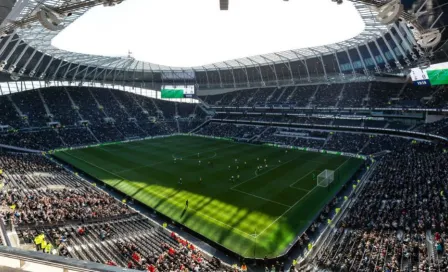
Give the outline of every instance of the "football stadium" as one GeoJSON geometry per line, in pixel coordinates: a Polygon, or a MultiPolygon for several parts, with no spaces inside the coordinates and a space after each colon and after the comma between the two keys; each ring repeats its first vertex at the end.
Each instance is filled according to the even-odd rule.
{"type": "Polygon", "coordinates": [[[67,272],[107,271],[192,272],[287,272],[448,271],[448,212],[448,18],[448,2],[441,0],[44,0],[2,0],[0,6],[0,271],[67,272]]]}

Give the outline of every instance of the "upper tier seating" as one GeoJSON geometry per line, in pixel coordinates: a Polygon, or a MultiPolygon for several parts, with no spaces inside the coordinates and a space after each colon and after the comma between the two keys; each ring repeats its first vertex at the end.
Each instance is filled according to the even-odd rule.
{"type": "Polygon", "coordinates": [[[4,110],[0,116],[0,125],[8,125],[14,129],[0,131],[0,144],[4,144],[40,150],[45,150],[78,145],[86,145],[101,142],[110,142],[143,137],[174,133],[194,129],[193,125],[200,125],[206,116],[202,109],[195,104],[185,103],[176,103],[154,99],[117,90],[98,88],[68,87],[50,87],[37,90],[26,91],[9,95],[0,96],[0,109],[4,110]],[[178,129],[174,120],[175,116],[188,119],[188,129],[178,129]],[[52,126],[48,126],[49,122],[54,122],[52,126]],[[19,111],[25,116],[20,117],[19,111]]]}

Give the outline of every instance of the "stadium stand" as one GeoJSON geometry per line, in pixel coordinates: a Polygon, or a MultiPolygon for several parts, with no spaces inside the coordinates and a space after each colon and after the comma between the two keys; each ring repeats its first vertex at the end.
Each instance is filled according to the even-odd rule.
{"type": "Polygon", "coordinates": [[[309,86],[300,86],[296,88],[289,94],[285,97],[286,99],[286,103],[300,107],[303,107],[308,106],[311,97],[312,97],[316,90],[317,86],[311,85],[309,86]]]}
{"type": "Polygon", "coordinates": [[[334,133],[336,134],[331,135],[325,146],[326,149],[337,151],[341,151],[355,153],[362,152],[364,147],[368,142],[368,135],[362,134],[334,133]]]}
{"type": "Polygon", "coordinates": [[[301,86],[280,88],[266,88],[243,90],[217,95],[211,95],[201,98],[209,100],[208,104],[215,106],[265,106],[269,105],[282,106],[313,107],[336,107],[340,108],[355,107],[405,107],[426,108],[437,104],[445,105],[447,100],[445,96],[445,88],[423,87],[415,86],[412,84],[405,84],[381,82],[376,82],[366,83],[360,82],[358,83],[333,84],[301,86]],[[278,97],[275,99],[271,97],[278,97]]]}
{"type": "Polygon", "coordinates": [[[447,204],[444,196],[446,188],[446,171],[441,170],[441,165],[446,164],[447,154],[435,145],[427,144],[403,145],[382,159],[362,194],[358,196],[346,215],[340,222],[336,231],[327,245],[315,259],[316,264],[322,268],[345,271],[360,270],[377,271],[385,269],[400,271],[416,270],[421,271],[434,271],[447,268],[438,244],[442,241],[440,234],[445,230],[446,222],[441,210],[447,204]],[[439,247],[439,251],[433,254],[434,250],[432,244],[435,239],[435,248],[439,247]],[[417,204],[420,208],[415,210],[417,204]]]}
{"type": "Polygon", "coordinates": [[[430,99],[427,103],[426,105],[429,107],[436,108],[447,108],[448,106],[448,89],[446,86],[442,86],[440,87],[432,93],[432,95],[430,99]]]}
{"type": "Polygon", "coordinates": [[[170,234],[151,221],[97,188],[88,184],[83,180],[41,155],[36,154],[10,153],[0,152],[0,160],[3,170],[4,186],[0,197],[3,204],[11,207],[11,211],[2,211],[2,217],[7,224],[15,224],[21,243],[34,244],[38,236],[43,235],[45,242],[36,244],[37,249],[49,254],[48,248],[53,249],[62,256],[136,269],[152,271],[182,270],[186,267],[192,271],[223,271],[220,260],[205,255],[192,244],[173,232],[170,234]]]}
{"type": "MultiPolygon", "coordinates": [[[[373,82],[249,89],[214,96],[210,95],[202,98],[208,105],[236,107],[250,106],[244,110],[221,111],[217,108],[214,117],[197,105],[157,100],[116,90],[72,87],[53,87],[41,89],[28,98],[25,92],[0,97],[1,106],[9,113],[2,116],[1,122],[14,128],[0,132],[0,143],[13,146],[39,150],[49,150],[62,147],[70,147],[194,131],[201,135],[230,138],[239,141],[262,144],[266,143],[357,154],[384,156],[375,170],[373,182],[358,198],[373,202],[359,202],[360,207],[390,211],[401,205],[391,199],[399,199],[398,188],[409,186],[409,191],[428,190],[424,184],[410,185],[403,173],[418,164],[431,169],[438,169],[430,161],[438,158],[444,164],[445,156],[429,144],[415,143],[413,138],[360,131],[336,131],[328,126],[382,128],[410,130],[444,136],[448,135],[445,118],[428,124],[418,115],[403,123],[399,116],[376,118],[368,110],[352,111],[336,109],[342,107],[379,106],[383,107],[406,106],[425,107],[431,104],[432,87],[416,91],[409,85],[373,82]],[[395,195],[386,197],[387,208],[377,208],[382,197],[372,190],[376,187],[395,195]],[[289,105],[305,107],[319,107],[310,112],[289,109],[289,105]],[[222,123],[215,120],[254,122],[264,122],[264,124],[244,124],[222,123]],[[304,125],[300,128],[276,126],[276,122],[304,125]],[[412,161],[408,166],[398,154],[409,154],[412,161]],[[391,87],[399,100],[391,100],[387,91],[391,87]],[[387,185],[385,180],[399,179],[400,185],[387,185]],[[31,106],[26,104],[32,99],[39,102],[31,106]],[[268,107],[264,110],[257,110],[253,107],[268,107]],[[271,107],[281,106],[281,112],[271,107]],[[19,111],[28,117],[21,118],[19,111]]],[[[189,268],[194,271],[217,271],[221,261],[206,254],[176,234],[167,233],[150,220],[108,195],[39,155],[2,152],[0,156],[5,185],[1,197],[5,206],[15,209],[5,211],[2,215],[6,224],[15,224],[22,243],[32,243],[41,232],[61,256],[130,268],[162,271],[189,268]]],[[[314,262],[317,267],[328,269],[369,269],[373,267],[431,268],[442,266],[446,257],[439,249],[445,241],[442,229],[432,228],[421,235],[421,229],[411,230],[405,227],[394,227],[395,221],[378,213],[372,223],[361,217],[361,209],[351,208],[349,217],[344,217],[325,253],[319,255],[314,262]],[[397,253],[382,258],[378,248],[397,253]],[[376,245],[377,250],[365,247],[366,241],[376,245]],[[434,239],[434,245],[424,244],[422,239],[434,239]],[[409,249],[403,253],[398,253],[400,248],[409,249]],[[419,246],[418,252],[412,248],[414,244],[419,246]]],[[[343,189],[317,216],[297,242],[297,248],[303,253],[307,252],[307,245],[316,241],[325,229],[327,219],[335,208],[342,204],[343,189]]],[[[285,263],[267,261],[265,266],[280,272],[285,263]]],[[[397,217],[399,224],[408,217],[397,217]]],[[[417,183],[424,183],[424,179],[419,178],[417,183]]]]}
{"type": "Polygon", "coordinates": [[[313,106],[322,107],[335,107],[339,98],[344,87],[344,85],[342,84],[331,84],[327,85],[319,85],[319,88],[316,93],[311,103],[313,106]]]}
{"type": "Polygon", "coordinates": [[[0,120],[1,125],[7,125],[15,129],[0,133],[0,143],[39,150],[44,150],[77,145],[86,145],[101,142],[109,142],[179,132],[174,121],[175,114],[180,117],[189,119],[186,130],[194,129],[193,124],[201,123],[204,117],[202,110],[198,110],[195,104],[175,103],[164,101],[155,102],[149,98],[116,90],[96,88],[81,88],[73,87],[69,88],[52,87],[32,91],[22,92],[0,97],[5,113],[0,120]],[[26,117],[20,119],[15,107],[26,117]]]}
{"type": "Polygon", "coordinates": [[[368,89],[370,84],[368,83],[346,83],[342,95],[342,99],[338,102],[338,107],[362,107],[364,103],[364,99],[367,98],[368,89]]]}
{"type": "Polygon", "coordinates": [[[2,113],[0,116],[0,122],[3,126],[7,124],[12,127],[22,127],[27,125],[26,121],[25,116],[19,114],[13,104],[10,100],[11,98],[8,96],[0,96],[0,108],[2,113]]]}

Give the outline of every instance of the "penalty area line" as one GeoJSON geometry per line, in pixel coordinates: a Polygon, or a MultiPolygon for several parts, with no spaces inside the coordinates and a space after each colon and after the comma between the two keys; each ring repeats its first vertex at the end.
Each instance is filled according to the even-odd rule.
{"type": "Polygon", "coordinates": [[[246,180],[241,182],[242,183],[237,184],[230,188],[231,189],[237,188],[239,186],[250,181],[267,173],[281,166],[291,162],[295,160],[297,158],[294,158],[292,159],[274,167],[264,172],[259,175],[257,175],[257,172],[255,176],[246,180]]]}
{"type": "Polygon", "coordinates": [[[282,217],[287,213],[294,207],[303,200],[303,199],[317,188],[317,186],[311,190],[309,191],[303,196],[295,203],[291,206],[283,213],[278,217],[269,225],[259,233],[258,232],[257,237],[264,233],[267,229],[268,229],[282,217]]]}
{"type": "Polygon", "coordinates": [[[265,201],[270,202],[286,207],[290,207],[291,206],[275,201],[262,197],[252,194],[236,189],[231,189],[231,190],[245,194],[253,197],[261,199],[265,201]]]}
{"type": "MultiPolygon", "coordinates": [[[[295,203],[283,213],[278,217],[269,225],[259,233],[258,233],[257,237],[259,236],[272,226],[275,223],[287,213],[294,207],[299,203],[307,196],[311,193],[317,188],[319,188],[320,187],[316,185],[313,189],[308,192],[295,203]]],[[[335,171],[342,167],[344,164],[350,160],[350,158],[347,159],[335,169],[335,171]]],[[[294,186],[293,188],[295,188],[294,186]]]]}
{"type": "MultiPolygon", "coordinates": [[[[289,187],[297,189],[301,189],[302,188],[298,188],[294,186],[295,184],[309,175],[315,171],[317,170],[312,169],[314,170],[312,170],[303,176],[298,179],[293,183],[289,185],[289,187]]],[[[309,191],[308,189],[307,191],[309,191]]]]}
{"type": "MultiPolygon", "coordinates": [[[[257,168],[254,173],[255,173],[255,176],[259,176],[258,172],[260,171],[260,169],[259,169],[257,168]]],[[[275,165],[271,165],[270,167],[268,165],[268,168],[275,167],[273,168],[275,168],[281,165],[276,164],[275,165]]],[[[268,169],[268,172],[270,170],[272,169],[268,169]]],[[[261,175],[264,174],[263,172],[261,175]]],[[[262,170],[263,170],[262,168],[261,171],[262,170]]],[[[266,170],[266,167],[265,168],[266,170]]]]}

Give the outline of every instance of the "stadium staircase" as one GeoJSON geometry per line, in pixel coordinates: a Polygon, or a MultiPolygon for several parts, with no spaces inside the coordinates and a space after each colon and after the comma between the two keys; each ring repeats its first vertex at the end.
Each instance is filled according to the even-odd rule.
{"type": "Polygon", "coordinates": [[[111,96],[116,102],[119,106],[122,111],[130,118],[131,118],[130,114],[128,112],[125,107],[121,102],[115,95],[112,91],[113,90],[109,89],[108,90],[111,95],[111,96]]]}
{"type": "Polygon", "coordinates": [[[240,91],[239,91],[233,98],[230,103],[232,105],[236,102],[237,102],[239,98],[242,94],[244,92],[240,91]]]}
{"type": "Polygon", "coordinates": [[[335,105],[336,109],[337,108],[340,102],[344,97],[344,93],[346,86],[345,82],[342,87],[339,95],[337,99],[337,101],[335,105]]]}
{"type": "Polygon", "coordinates": [[[320,88],[320,85],[316,85],[316,88],[314,92],[311,97],[310,97],[308,102],[307,107],[311,107],[312,104],[315,99],[315,97],[320,88]]]}
{"type": "Polygon", "coordinates": [[[277,90],[278,92],[281,89],[287,89],[285,88],[276,87],[270,95],[268,95],[264,103],[264,105],[269,104],[267,103],[271,102],[272,99],[276,97],[277,90]]]}
{"type": "Polygon", "coordinates": [[[226,96],[230,94],[229,93],[225,93],[221,98],[220,100],[216,101],[216,105],[221,105],[221,103],[226,96]]]}
{"type": "Polygon", "coordinates": [[[174,102],[175,114],[175,116],[179,116],[178,107],[178,103],[176,102],[174,102]]]}
{"type": "Polygon", "coordinates": [[[333,135],[334,134],[329,133],[327,137],[322,146],[323,149],[326,145],[328,141],[330,141],[333,135]]]}
{"type": "Polygon", "coordinates": [[[438,264],[440,263],[438,253],[437,255],[436,245],[434,242],[434,237],[431,231],[432,230],[426,230],[425,242],[427,250],[427,255],[429,258],[431,263],[439,265],[438,264]]]}
{"type": "Polygon", "coordinates": [[[200,104],[207,108],[210,108],[210,106],[206,101],[208,96],[206,96],[204,100],[202,99],[198,96],[196,96],[197,101],[198,99],[199,104],[200,104]]]}
{"type": "Polygon", "coordinates": [[[369,140],[367,140],[365,144],[363,146],[358,152],[359,154],[363,154],[363,150],[370,144],[370,137],[369,140]]]}
{"type": "Polygon", "coordinates": [[[252,142],[260,137],[259,135],[255,135],[248,140],[249,143],[252,142]]]}
{"type": "Polygon", "coordinates": [[[180,124],[179,126],[179,121],[177,118],[175,120],[178,134],[179,133],[181,133],[180,124]]]}
{"type": "Polygon", "coordinates": [[[90,133],[97,143],[100,143],[99,139],[96,137],[92,130],[88,127],[86,127],[87,131],[90,133]]]}
{"type": "Polygon", "coordinates": [[[208,109],[210,106],[207,102],[208,95],[204,97],[204,98],[203,100],[200,96],[196,96],[196,99],[200,102],[198,103],[204,104],[208,109]]]}
{"type": "Polygon", "coordinates": [[[97,104],[97,108],[105,117],[109,117],[106,112],[105,112],[103,107],[99,102],[89,87],[88,90],[88,91],[91,96],[95,102],[96,106],[97,104]]]}
{"type": "Polygon", "coordinates": [[[150,99],[153,105],[156,110],[158,116],[157,117],[163,120],[165,120],[164,114],[162,110],[161,111],[154,99],[150,99]]]}
{"type": "Polygon", "coordinates": [[[40,89],[37,89],[38,94],[43,105],[46,113],[50,120],[53,121],[53,118],[49,108],[42,94],[40,89]]]}
{"type": "Polygon", "coordinates": [[[443,91],[446,87],[447,86],[442,85],[435,89],[433,93],[431,93],[431,94],[428,98],[426,103],[433,102],[437,102],[434,100],[437,100],[437,96],[436,96],[438,93],[443,91]]]}
{"type": "Polygon", "coordinates": [[[256,96],[261,89],[262,88],[258,88],[253,95],[249,98],[248,99],[246,102],[247,103],[243,106],[249,106],[249,104],[256,96]]]}
{"type": "Polygon", "coordinates": [[[201,103],[198,103],[198,106],[209,116],[214,116],[216,114],[215,110],[214,110],[208,106],[208,108],[203,102],[199,102],[201,103]]]}
{"type": "MultiPolygon", "coordinates": [[[[7,95],[8,100],[9,100],[18,114],[20,116],[24,116],[22,112],[15,102],[13,100],[11,95],[7,95]]],[[[29,125],[28,120],[24,120],[27,125],[29,125]]]]}
{"type": "Polygon", "coordinates": [[[290,100],[295,96],[293,95],[297,92],[298,86],[295,86],[295,87],[291,93],[290,93],[286,99],[286,102],[292,101],[290,100]]]}
{"type": "Polygon", "coordinates": [[[56,132],[58,136],[57,136],[60,140],[64,146],[70,146],[68,145],[67,144],[60,135],[58,130],[56,130],[56,132]]]}
{"type": "Polygon", "coordinates": [[[400,98],[406,88],[406,87],[408,84],[407,80],[403,85],[396,97],[396,98],[400,98]]]}
{"type": "Polygon", "coordinates": [[[128,94],[134,102],[141,110],[143,113],[148,114],[149,117],[149,111],[145,108],[143,106],[136,98],[136,96],[129,93],[128,94]]]}
{"type": "MultiPolygon", "coordinates": [[[[284,87],[283,90],[278,97],[277,96],[276,102],[279,102],[283,96],[285,92],[288,88],[293,88],[291,87],[284,87]]],[[[295,88],[297,88],[296,86],[295,88]]]]}
{"type": "MultiPolygon", "coordinates": [[[[42,94],[40,89],[38,89],[36,90],[38,94],[43,106],[46,113],[48,117],[52,116],[51,112],[42,94]]],[[[51,119],[50,117],[51,121],[53,121],[52,118],[51,119]]]]}
{"type": "Polygon", "coordinates": [[[250,138],[248,142],[253,142],[257,140],[272,127],[268,126],[265,126],[267,127],[260,133],[261,134],[255,135],[251,138],[250,138]]]}
{"type": "MultiPolygon", "coordinates": [[[[98,110],[101,112],[104,117],[109,118],[111,118],[110,117],[105,110],[104,106],[100,104],[98,100],[94,94],[89,87],[88,90],[91,96],[94,100],[96,105],[97,105],[98,110]]],[[[117,132],[123,139],[127,137],[114,125],[113,127],[114,127],[117,132]]]]}
{"type": "Polygon", "coordinates": [[[368,102],[370,99],[370,94],[372,86],[372,83],[370,83],[369,82],[367,91],[366,96],[363,100],[362,106],[367,106],[368,102]]]}
{"type": "Polygon", "coordinates": [[[80,114],[79,109],[79,108],[74,101],[66,87],[63,87],[64,92],[66,93],[72,106],[72,107],[76,112],[79,118],[79,120],[84,120],[83,116],[80,114]]]}
{"type": "Polygon", "coordinates": [[[205,121],[201,124],[192,130],[188,132],[190,133],[195,133],[199,131],[200,129],[212,121],[208,120],[207,120],[205,121]]]}
{"type": "MultiPolygon", "coordinates": [[[[135,116],[131,116],[128,111],[124,105],[115,95],[112,91],[113,90],[109,89],[111,96],[117,103],[122,111],[125,113],[128,118],[135,118],[135,116]]],[[[138,122],[136,122],[134,123],[137,128],[138,129],[145,135],[148,133],[142,129],[139,125],[138,122]]]]}

